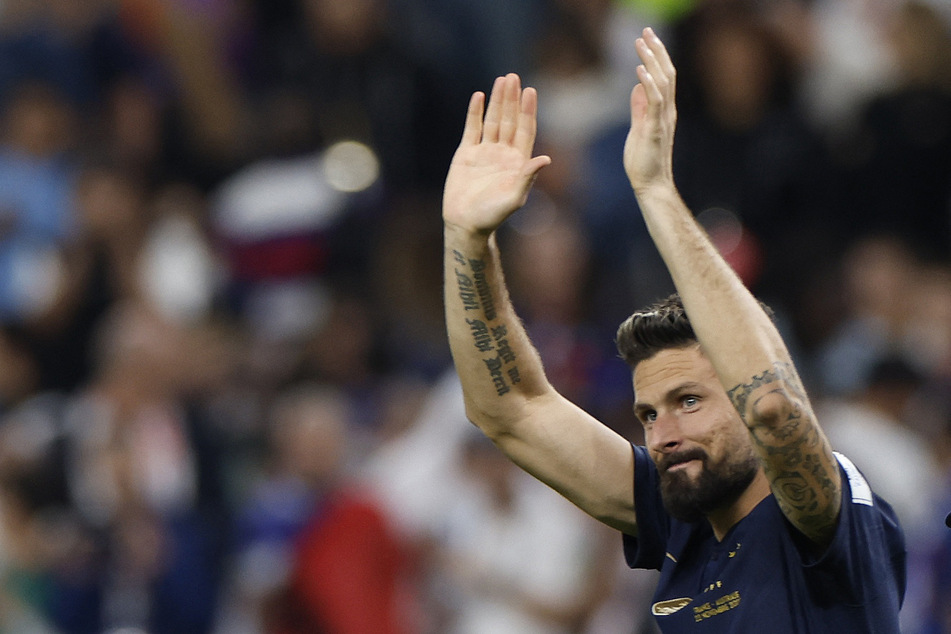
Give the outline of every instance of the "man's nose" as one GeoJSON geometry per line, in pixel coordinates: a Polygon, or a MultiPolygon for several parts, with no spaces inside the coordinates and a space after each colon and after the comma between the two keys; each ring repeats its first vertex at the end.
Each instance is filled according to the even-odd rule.
{"type": "Polygon", "coordinates": [[[657,417],[651,426],[647,439],[649,449],[659,452],[668,452],[677,448],[681,445],[683,439],[680,422],[677,416],[669,413],[667,414],[658,413],[657,417]]]}

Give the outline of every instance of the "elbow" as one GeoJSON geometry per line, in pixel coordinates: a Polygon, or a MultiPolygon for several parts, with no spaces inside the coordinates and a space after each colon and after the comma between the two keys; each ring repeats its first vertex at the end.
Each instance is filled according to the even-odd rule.
{"type": "Polygon", "coordinates": [[[771,390],[762,394],[751,403],[747,412],[741,412],[749,427],[770,430],[773,434],[781,437],[794,434],[804,419],[805,404],[799,396],[787,388],[777,385],[771,390]]]}
{"type": "Polygon", "coordinates": [[[466,395],[464,399],[465,413],[468,420],[498,445],[505,442],[509,437],[518,437],[524,434],[525,426],[542,411],[551,405],[551,398],[562,398],[552,388],[536,394],[530,394],[513,391],[500,398],[476,398],[466,395]]]}
{"type": "Polygon", "coordinates": [[[489,407],[482,403],[477,402],[467,398],[465,402],[465,413],[467,420],[491,440],[496,443],[507,434],[511,433],[512,429],[517,423],[517,417],[512,414],[521,409],[513,406],[501,407],[489,407]]]}

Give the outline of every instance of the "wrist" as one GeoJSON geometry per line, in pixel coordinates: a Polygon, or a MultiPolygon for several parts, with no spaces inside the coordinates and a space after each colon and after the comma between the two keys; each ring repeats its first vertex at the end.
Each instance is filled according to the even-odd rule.
{"type": "Polygon", "coordinates": [[[641,206],[655,202],[661,202],[679,200],[680,196],[672,179],[666,179],[637,186],[633,186],[634,194],[641,206]]]}
{"type": "Polygon", "coordinates": [[[475,245],[486,244],[494,233],[494,230],[490,230],[466,226],[444,220],[444,237],[447,243],[471,244],[475,245]]]}

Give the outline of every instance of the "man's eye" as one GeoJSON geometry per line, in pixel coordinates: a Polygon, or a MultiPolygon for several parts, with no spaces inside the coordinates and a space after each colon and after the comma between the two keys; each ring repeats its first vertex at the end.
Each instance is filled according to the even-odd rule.
{"type": "Polygon", "coordinates": [[[699,403],[699,398],[692,396],[686,396],[683,400],[683,405],[687,408],[691,408],[696,407],[699,403]]]}
{"type": "Polygon", "coordinates": [[[652,411],[644,414],[644,420],[647,422],[653,422],[656,420],[657,416],[656,412],[652,411]]]}

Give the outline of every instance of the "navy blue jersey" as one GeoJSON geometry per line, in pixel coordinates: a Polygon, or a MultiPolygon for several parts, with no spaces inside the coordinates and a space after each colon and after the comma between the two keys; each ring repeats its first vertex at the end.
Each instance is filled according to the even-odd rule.
{"type": "Polygon", "coordinates": [[[795,634],[824,632],[837,633],[899,633],[898,615],[905,588],[905,549],[903,533],[890,506],[872,492],[864,478],[848,459],[838,454],[842,479],[843,500],[839,522],[833,541],[823,554],[810,553],[810,544],[785,518],[772,494],[764,499],[718,543],[708,522],[685,523],[669,517],[662,505],[656,468],[645,448],[635,446],[635,501],[639,536],[624,536],[625,557],[632,568],[660,569],[661,573],[651,610],[664,633],[694,632],[795,634]]]}

